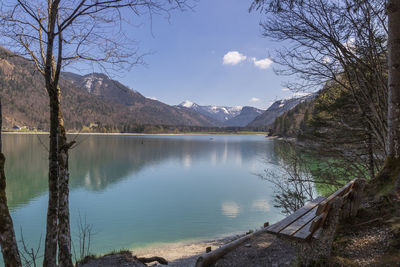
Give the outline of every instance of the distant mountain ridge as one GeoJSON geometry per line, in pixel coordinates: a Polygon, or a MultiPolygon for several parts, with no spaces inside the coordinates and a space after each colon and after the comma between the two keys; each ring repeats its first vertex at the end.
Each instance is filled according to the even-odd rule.
{"type": "Polygon", "coordinates": [[[223,106],[209,105],[205,106],[201,106],[193,102],[187,100],[178,105],[178,106],[183,107],[194,110],[195,111],[202,114],[213,118],[221,122],[224,122],[240,114],[241,109],[242,111],[242,106],[231,107],[223,106]]]}
{"type": "MultiPolygon", "coordinates": [[[[62,92],[61,106],[67,129],[72,130],[80,130],[86,127],[92,128],[96,131],[135,131],[139,125],[191,126],[204,127],[222,127],[226,126],[239,127],[249,126],[253,127],[266,126],[274,122],[275,118],[311,96],[287,100],[278,100],[266,111],[252,107],[242,106],[231,107],[210,105],[202,106],[190,101],[185,101],[176,106],[171,106],[156,100],[150,99],[101,73],[92,73],[84,75],[68,72],[63,72],[61,76],[60,85],[62,92]]],[[[3,125],[7,128],[18,127],[45,130],[49,130],[49,118],[48,97],[44,87],[43,77],[36,71],[32,63],[23,57],[11,56],[0,61],[0,78],[2,82],[3,125]]]]}
{"type": "Polygon", "coordinates": [[[300,103],[310,100],[316,97],[317,93],[312,93],[303,96],[286,99],[277,100],[264,112],[253,120],[246,126],[253,127],[268,127],[274,123],[276,118],[295,107],[300,103]]]}
{"type": "Polygon", "coordinates": [[[138,92],[135,91],[115,80],[110,79],[107,75],[100,73],[92,73],[84,75],[79,75],[74,73],[68,72],[63,72],[62,75],[63,78],[70,81],[80,89],[98,97],[107,99],[114,102],[125,105],[134,105],[138,103],[145,103],[147,98],[146,98],[138,92]]]}
{"type": "Polygon", "coordinates": [[[131,114],[137,118],[141,119],[139,123],[146,124],[182,125],[193,126],[218,126],[218,122],[210,118],[189,110],[182,110],[173,106],[170,106],[157,100],[147,98],[138,92],[131,89],[117,81],[110,79],[107,75],[100,73],[94,73],[83,75],[65,72],[61,76],[70,81],[80,89],[90,94],[113,103],[124,105],[131,114]]]}
{"type": "Polygon", "coordinates": [[[261,115],[264,111],[253,107],[248,106],[244,106],[241,111],[240,114],[232,118],[225,122],[226,127],[227,126],[235,126],[244,127],[254,120],[257,116],[261,115]]]}
{"type": "Polygon", "coordinates": [[[255,118],[264,111],[253,107],[244,106],[246,107],[236,106],[232,107],[226,106],[206,105],[202,106],[188,100],[186,100],[179,104],[177,107],[189,109],[214,119],[220,122],[221,126],[233,126],[244,127],[249,123],[255,118]]]}
{"type": "MultiPolygon", "coordinates": [[[[96,73],[81,75],[73,73],[62,73],[60,83],[62,94],[61,105],[67,129],[74,130],[80,130],[84,127],[98,127],[95,131],[126,131],[135,130],[136,125],[165,125],[188,126],[199,126],[214,127],[219,125],[218,121],[190,110],[184,110],[147,98],[116,81],[109,78],[105,74],[96,73]]],[[[48,97],[45,89],[43,77],[36,71],[32,63],[23,57],[11,56],[0,61],[0,77],[2,84],[3,126],[7,128],[25,128],[45,130],[49,130],[49,118],[48,97]]],[[[10,51],[0,48],[10,55],[10,51]]]]}

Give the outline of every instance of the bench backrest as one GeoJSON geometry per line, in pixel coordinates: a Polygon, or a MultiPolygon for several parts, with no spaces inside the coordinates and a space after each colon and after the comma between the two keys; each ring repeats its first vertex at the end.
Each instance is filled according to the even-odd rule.
{"type": "Polygon", "coordinates": [[[310,202],[292,214],[280,221],[266,228],[267,232],[280,235],[287,236],[299,239],[308,239],[313,236],[317,238],[319,235],[315,235],[322,226],[328,216],[330,208],[333,202],[339,197],[345,200],[352,198],[358,188],[357,183],[358,179],[354,179],[325,199],[325,197],[319,197],[310,202]]]}

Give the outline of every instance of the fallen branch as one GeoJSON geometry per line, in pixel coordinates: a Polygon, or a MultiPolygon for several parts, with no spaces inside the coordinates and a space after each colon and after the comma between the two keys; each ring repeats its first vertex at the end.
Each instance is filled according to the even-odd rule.
{"type": "Polygon", "coordinates": [[[266,228],[264,228],[251,234],[248,234],[219,248],[213,251],[203,254],[197,259],[195,267],[203,267],[210,266],[216,262],[222,257],[229,252],[238,247],[245,242],[246,242],[252,239],[262,233],[266,233],[266,228]]]}
{"type": "Polygon", "coordinates": [[[137,258],[137,260],[143,263],[143,264],[150,263],[157,261],[159,263],[164,265],[168,265],[168,261],[165,259],[164,258],[155,256],[156,257],[152,257],[148,258],[144,257],[137,258]]]}

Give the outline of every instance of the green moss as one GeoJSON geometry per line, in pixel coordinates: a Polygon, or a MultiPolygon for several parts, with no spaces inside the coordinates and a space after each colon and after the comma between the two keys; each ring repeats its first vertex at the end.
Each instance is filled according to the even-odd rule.
{"type": "Polygon", "coordinates": [[[384,165],[382,169],[376,177],[370,181],[367,187],[367,193],[371,196],[378,198],[382,196],[385,196],[389,194],[393,191],[396,181],[400,175],[400,159],[396,159],[392,157],[388,157],[385,161],[384,165]]]}

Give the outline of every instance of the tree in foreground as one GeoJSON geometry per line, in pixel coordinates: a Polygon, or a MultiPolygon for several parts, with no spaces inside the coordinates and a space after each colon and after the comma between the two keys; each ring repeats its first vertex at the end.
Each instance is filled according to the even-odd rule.
{"type": "Polygon", "coordinates": [[[396,194],[400,199],[400,0],[389,0],[387,5],[388,23],[388,84],[389,93],[388,94],[388,138],[387,147],[388,155],[383,169],[378,176],[378,179],[385,180],[396,180],[396,194]]]}
{"type": "Polygon", "coordinates": [[[15,235],[12,219],[7,205],[6,188],[5,163],[5,157],[2,151],[1,135],[2,119],[2,113],[1,98],[0,100],[0,244],[2,252],[4,263],[7,266],[17,267],[22,266],[15,235]]]}
{"type": "MultiPolygon", "coordinates": [[[[291,88],[298,90],[309,90],[320,88],[323,84],[333,83],[342,88],[352,99],[360,118],[361,125],[344,125],[352,128],[351,131],[361,128],[363,132],[370,134],[377,156],[384,159],[380,165],[376,181],[388,182],[397,180],[397,188],[400,188],[400,75],[400,9],[398,0],[373,0],[367,1],[345,0],[255,0],[251,8],[261,10],[266,13],[265,21],[261,23],[264,35],[278,41],[285,42],[286,48],[279,50],[273,60],[283,67],[278,72],[282,74],[297,75],[297,81],[302,81],[289,84],[291,88]]],[[[347,154],[352,151],[342,151],[347,154]]]]}
{"type": "Polygon", "coordinates": [[[68,142],[65,129],[61,107],[61,89],[59,85],[61,70],[67,65],[82,61],[87,61],[98,64],[102,67],[128,68],[141,62],[141,57],[134,42],[130,42],[123,32],[130,19],[143,15],[163,14],[168,16],[170,11],[174,9],[184,9],[187,5],[186,0],[71,0],[67,1],[55,0],[44,1],[36,0],[26,0],[8,1],[2,1],[1,11],[2,35],[5,46],[18,54],[28,56],[33,62],[37,70],[43,75],[45,82],[45,88],[49,96],[50,116],[49,175],[49,196],[44,258],[44,266],[57,266],[57,252],[59,266],[73,266],[71,252],[71,240],[69,210],[69,187],[68,152],[74,142],[68,142]]]}

